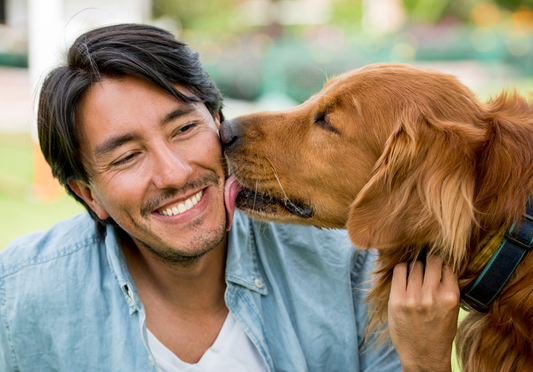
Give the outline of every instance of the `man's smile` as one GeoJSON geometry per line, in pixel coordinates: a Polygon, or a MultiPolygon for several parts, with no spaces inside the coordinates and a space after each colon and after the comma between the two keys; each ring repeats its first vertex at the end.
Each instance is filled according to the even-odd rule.
{"type": "Polygon", "coordinates": [[[198,204],[201,199],[203,195],[203,190],[196,193],[191,197],[185,200],[185,202],[177,202],[170,205],[164,207],[156,211],[161,215],[168,216],[178,215],[177,214],[183,213],[191,209],[197,204],[198,204]]]}
{"type": "Polygon", "coordinates": [[[172,189],[162,190],[159,195],[145,202],[141,210],[141,216],[146,218],[150,215],[173,216],[180,214],[192,209],[202,200],[207,189],[212,186],[218,187],[219,183],[219,177],[214,173],[210,173],[186,184],[181,189],[172,189]]]}

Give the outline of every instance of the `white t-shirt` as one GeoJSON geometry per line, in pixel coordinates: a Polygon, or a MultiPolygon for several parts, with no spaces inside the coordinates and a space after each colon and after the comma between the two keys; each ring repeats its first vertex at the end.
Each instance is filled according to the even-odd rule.
{"type": "Polygon", "coordinates": [[[231,313],[229,313],[217,338],[214,343],[204,354],[198,363],[194,364],[190,364],[182,361],[164,345],[147,329],[148,342],[157,366],[160,372],[267,372],[268,369],[260,353],[231,313]]]}

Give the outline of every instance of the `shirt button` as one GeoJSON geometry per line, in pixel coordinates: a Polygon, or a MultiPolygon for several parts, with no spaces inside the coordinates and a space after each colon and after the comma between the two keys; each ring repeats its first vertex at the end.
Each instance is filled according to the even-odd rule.
{"type": "Polygon", "coordinates": [[[257,288],[261,288],[263,287],[263,283],[262,280],[258,279],[255,279],[254,281],[254,285],[255,284],[257,288]]]}
{"type": "Polygon", "coordinates": [[[155,366],[155,364],[154,360],[152,356],[149,356],[150,363],[154,366],[155,366]]]}

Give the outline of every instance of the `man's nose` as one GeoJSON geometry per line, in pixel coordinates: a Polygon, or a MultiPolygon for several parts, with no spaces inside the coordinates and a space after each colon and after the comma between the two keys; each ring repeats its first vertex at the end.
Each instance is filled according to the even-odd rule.
{"type": "Polygon", "coordinates": [[[180,152],[172,151],[171,148],[165,147],[154,153],[153,170],[153,182],[156,187],[160,189],[171,188],[181,188],[186,184],[192,174],[193,170],[186,158],[180,152]]]}

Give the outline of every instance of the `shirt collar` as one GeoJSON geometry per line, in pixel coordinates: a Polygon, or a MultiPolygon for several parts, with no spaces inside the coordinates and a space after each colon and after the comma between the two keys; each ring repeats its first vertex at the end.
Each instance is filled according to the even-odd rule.
{"type": "MultiPolygon", "coordinates": [[[[237,284],[264,295],[268,294],[263,278],[258,269],[257,250],[251,222],[247,217],[236,210],[231,229],[228,234],[228,245],[226,267],[226,281],[237,284]]],[[[125,257],[120,244],[120,238],[117,234],[117,230],[112,225],[108,225],[106,232],[105,242],[107,254],[111,269],[114,273],[118,283],[122,290],[130,307],[130,313],[143,308],[141,303],[133,280],[130,274],[125,257]]]]}
{"type": "Polygon", "coordinates": [[[130,307],[130,314],[143,308],[139,298],[138,293],[133,280],[130,274],[127,264],[120,242],[120,238],[117,234],[117,230],[111,224],[107,225],[105,241],[107,255],[111,269],[114,273],[118,283],[130,307]]]}
{"type": "Polygon", "coordinates": [[[236,210],[231,228],[228,234],[228,244],[226,268],[226,281],[238,284],[263,295],[268,294],[263,278],[258,268],[257,249],[253,229],[253,224],[246,216],[236,210]]]}

